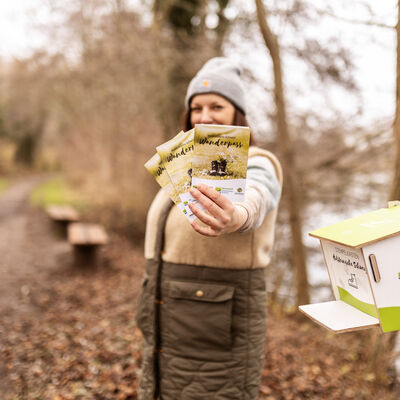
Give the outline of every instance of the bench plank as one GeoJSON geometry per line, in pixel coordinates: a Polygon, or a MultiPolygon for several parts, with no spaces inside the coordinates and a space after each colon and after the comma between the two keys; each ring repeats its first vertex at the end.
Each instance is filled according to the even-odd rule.
{"type": "Polygon", "coordinates": [[[69,242],[73,245],[105,245],[108,241],[108,237],[106,233],[104,228],[100,225],[96,224],[76,223],[71,223],[68,228],[68,238],[69,242]]]}
{"type": "Polygon", "coordinates": [[[52,206],[48,206],[46,210],[48,214],[53,220],[58,221],[78,221],[79,219],[79,213],[72,207],[68,205],[50,205],[52,206]]]}

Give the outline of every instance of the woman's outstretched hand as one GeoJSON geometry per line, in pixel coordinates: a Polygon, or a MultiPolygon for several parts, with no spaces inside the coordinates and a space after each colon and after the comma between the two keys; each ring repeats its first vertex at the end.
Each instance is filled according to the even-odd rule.
{"type": "Polygon", "coordinates": [[[213,237],[236,231],[243,225],[246,216],[226,197],[210,187],[204,184],[200,184],[195,188],[191,188],[190,192],[195,199],[205,208],[202,210],[195,204],[193,202],[189,203],[189,207],[197,218],[207,226],[203,226],[194,221],[191,224],[194,230],[203,235],[213,237]]]}

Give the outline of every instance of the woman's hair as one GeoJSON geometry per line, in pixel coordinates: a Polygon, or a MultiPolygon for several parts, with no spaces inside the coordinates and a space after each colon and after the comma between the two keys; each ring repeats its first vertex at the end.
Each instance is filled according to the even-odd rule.
{"type": "MultiPolygon", "coordinates": [[[[234,115],[233,124],[231,125],[238,126],[249,126],[249,124],[244,114],[240,110],[235,107],[235,111],[234,115]]],[[[193,126],[191,123],[191,113],[190,109],[186,109],[183,115],[182,120],[182,130],[187,131],[193,128],[193,126]]],[[[256,142],[253,135],[250,130],[250,145],[256,145],[256,142]]]]}

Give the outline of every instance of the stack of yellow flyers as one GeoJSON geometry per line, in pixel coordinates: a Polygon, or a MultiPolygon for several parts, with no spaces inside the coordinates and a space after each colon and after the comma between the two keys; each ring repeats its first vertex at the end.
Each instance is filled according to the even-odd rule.
{"type": "Polygon", "coordinates": [[[189,193],[189,189],[203,183],[213,188],[234,202],[242,202],[245,198],[245,193],[248,153],[250,137],[250,129],[246,127],[219,125],[209,125],[197,124],[195,128],[185,132],[181,131],[173,138],[157,147],[157,153],[145,165],[146,169],[153,175],[159,184],[168,194],[171,199],[182,211],[191,222],[195,217],[188,206],[191,201],[197,202],[189,193]]]}

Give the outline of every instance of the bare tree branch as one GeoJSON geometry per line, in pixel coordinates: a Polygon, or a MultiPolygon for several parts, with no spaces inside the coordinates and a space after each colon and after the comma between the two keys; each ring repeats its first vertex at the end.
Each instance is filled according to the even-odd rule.
{"type": "Polygon", "coordinates": [[[339,16],[329,11],[320,9],[316,11],[318,11],[320,15],[325,15],[337,20],[339,20],[347,23],[368,26],[373,26],[386,29],[392,29],[390,30],[396,29],[396,26],[393,26],[382,23],[375,21],[369,20],[371,21],[366,21],[350,18],[339,16]]]}

